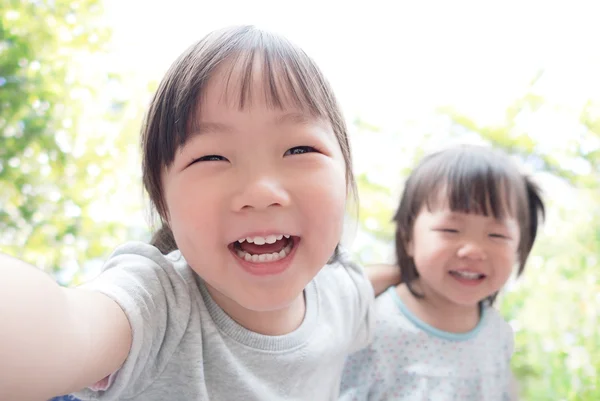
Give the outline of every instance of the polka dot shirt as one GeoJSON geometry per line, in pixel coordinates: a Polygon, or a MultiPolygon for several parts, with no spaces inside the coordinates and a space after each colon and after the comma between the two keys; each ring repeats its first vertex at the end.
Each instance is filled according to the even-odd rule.
{"type": "Polygon", "coordinates": [[[458,334],[441,331],[420,320],[408,310],[394,289],[390,288],[376,299],[376,322],[374,339],[370,346],[350,356],[346,363],[341,386],[340,400],[348,401],[375,400],[448,401],[472,401],[510,400],[510,359],[513,349],[513,333],[511,327],[493,307],[482,308],[482,316],[476,328],[469,332],[458,334]]]}

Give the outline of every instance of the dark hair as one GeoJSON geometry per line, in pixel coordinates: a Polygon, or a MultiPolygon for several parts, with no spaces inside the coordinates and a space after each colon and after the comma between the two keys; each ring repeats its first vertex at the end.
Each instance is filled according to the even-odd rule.
{"type": "MultiPolygon", "coordinates": [[[[444,191],[450,210],[460,212],[482,214],[486,216],[492,215],[496,218],[502,218],[508,215],[515,217],[519,223],[520,239],[518,246],[519,264],[518,275],[522,274],[527,259],[536,237],[540,217],[544,218],[545,210],[538,186],[528,177],[522,174],[506,154],[493,149],[479,146],[464,145],[453,147],[430,155],[424,158],[412,172],[407,180],[399,206],[394,218],[396,225],[396,235],[395,239],[397,262],[401,270],[401,280],[415,296],[422,297],[410,284],[419,277],[413,258],[408,254],[407,245],[412,239],[414,224],[418,214],[424,206],[431,210],[440,200],[440,192],[444,191]]],[[[494,301],[497,293],[487,298],[491,305],[494,301]]]]}
{"type": "MultiPolygon", "coordinates": [[[[252,103],[252,83],[255,63],[261,63],[264,94],[268,106],[279,109],[292,106],[300,108],[311,115],[329,122],[338,141],[346,164],[346,181],[350,192],[356,196],[355,181],[352,173],[350,148],[345,121],[331,87],[313,60],[299,48],[281,36],[249,26],[238,26],[212,32],[184,52],[172,65],[161,82],[149,107],[141,133],[143,183],[153,205],[160,218],[162,226],[150,242],[165,253],[178,248],[168,225],[168,210],[165,202],[161,178],[163,170],[172,164],[177,150],[184,145],[197,120],[198,113],[202,110],[202,96],[208,83],[217,72],[224,72],[223,79],[227,86],[237,76],[234,83],[239,89],[239,97],[235,103],[242,110],[252,103]]],[[[231,93],[226,89],[224,95],[231,93]]]]}

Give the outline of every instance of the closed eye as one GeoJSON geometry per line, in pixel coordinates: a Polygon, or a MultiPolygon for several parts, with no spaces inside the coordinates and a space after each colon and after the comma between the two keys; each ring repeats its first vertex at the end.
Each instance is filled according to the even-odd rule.
{"type": "Polygon", "coordinates": [[[502,234],[496,233],[492,233],[488,235],[493,238],[507,239],[509,239],[511,238],[507,236],[502,234]]]}
{"type": "Polygon", "coordinates": [[[448,228],[440,228],[435,230],[436,231],[447,233],[457,233],[460,232],[456,229],[448,228]]]}
{"type": "Polygon", "coordinates": [[[218,155],[207,155],[193,160],[190,164],[190,165],[195,163],[198,162],[204,162],[223,161],[228,161],[225,157],[218,155]]]}
{"type": "Polygon", "coordinates": [[[284,154],[284,156],[297,155],[309,153],[318,152],[319,151],[315,148],[311,146],[298,146],[288,149],[284,154]]]}

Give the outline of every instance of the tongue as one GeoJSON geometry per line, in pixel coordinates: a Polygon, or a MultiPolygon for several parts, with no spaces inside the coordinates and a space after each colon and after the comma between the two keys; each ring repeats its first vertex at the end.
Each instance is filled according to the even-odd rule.
{"type": "Polygon", "coordinates": [[[288,239],[281,239],[272,244],[268,244],[266,243],[262,245],[257,245],[253,243],[244,242],[239,245],[242,250],[249,253],[258,255],[263,254],[277,253],[284,249],[287,244],[288,239]]]}

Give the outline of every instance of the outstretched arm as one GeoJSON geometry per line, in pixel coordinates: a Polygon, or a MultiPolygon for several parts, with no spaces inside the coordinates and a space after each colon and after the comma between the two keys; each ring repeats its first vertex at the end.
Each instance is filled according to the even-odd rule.
{"type": "Polygon", "coordinates": [[[43,272],[14,258],[0,254],[0,318],[1,322],[0,339],[0,400],[39,400],[79,390],[96,382],[117,370],[127,357],[131,342],[131,330],[125,314],[115,302],[102,294],[84,290],[62,288],[43,272]]]}

